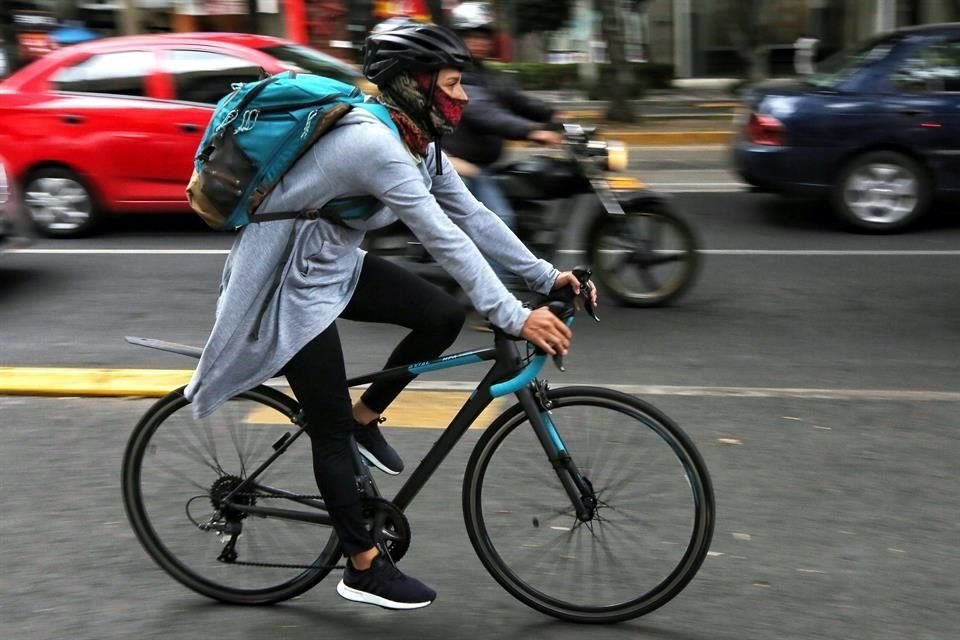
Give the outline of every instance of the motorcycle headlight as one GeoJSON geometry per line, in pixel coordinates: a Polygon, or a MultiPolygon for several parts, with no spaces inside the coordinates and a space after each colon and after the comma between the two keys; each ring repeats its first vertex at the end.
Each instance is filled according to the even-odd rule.
{"type": "Polygon", "coordinates": [[[625,171],[628,166],[629,155],[626,147],[621,141],[607,141],[607,170],[616,172],[625,171]]]}

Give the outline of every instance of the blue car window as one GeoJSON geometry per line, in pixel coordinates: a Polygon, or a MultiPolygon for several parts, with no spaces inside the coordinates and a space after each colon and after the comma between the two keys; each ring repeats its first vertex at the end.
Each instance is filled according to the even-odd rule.
{"type": "Polygon", "coordinates": [[[960,42],[945,42],[930,45],[916,52],[909,57],[896,69],[891,77],[892,85],[902,91],[923,93],[960,92],[960,42]]]}
{"type": "Polygon", "coordinates": [[[837,53],[823,61],[818,66],[817,72],[805,78],[804,82],[826,89],[836,89],[840,84],[854,73],[863,68],[886,59],[902,37],[898,34],[886,35],[871,39],[837,53]]]}

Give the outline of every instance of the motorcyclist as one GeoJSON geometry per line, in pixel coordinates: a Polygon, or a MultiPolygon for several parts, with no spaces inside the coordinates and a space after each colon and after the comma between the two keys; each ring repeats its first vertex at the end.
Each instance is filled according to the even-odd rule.
{"type": "MultiPolygon", "coordinates": [[[[511,229],[516,230],[515,214],[501,189],[491,175],[491,166],[499,160],[502,154],[505,140],[525,140],[548,145],[558,145],[564,142],[563,136],[550,127],[557,113],[550,105],[524,94],[503,74],[494,71],[482,62],[492,55],[497,33],[493,15],[486,2],[462,2],[451,13],[450,24],[465,42],[474,60],[473,66],[464,70],[462,83],[470,98],[459,125],[453,133],[444,137],[444,147],[467,186],[476,198],[501,218],[511,229]]],[[[503,270],[494,267],[501,279],[507,278],[503,270]]]]}

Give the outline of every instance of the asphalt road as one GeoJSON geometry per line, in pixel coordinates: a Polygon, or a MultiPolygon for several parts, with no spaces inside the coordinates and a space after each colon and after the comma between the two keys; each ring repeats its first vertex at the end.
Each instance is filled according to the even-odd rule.
{"type": "MultiPolygon", "coordinates": [[[[180,587],[153,565],[133,538],[119,501],[119,460],[128,433],[150,400],[0,397],[0,484],[5,496],[0,531],[0,636],[14,638],[130,638],[263,637],[572,638],[588,632],[602,638],[703,639],[952,639],[960,620],[960,498],[953,488],[958,453],[959,325],[960,222],[946,205],[920,227],[902,236],[876,237],[845,233],[818,204],[740,193],[679,193],[675,204],[700,232],[705,250],[702,277],[687,297],[668,309],[629,310],[602,303],[600,326],[579,322],[567,373],[549,372],[552,383],[618,384],[639,392],[678,421],[700,447],[715,481],[719,516],[711,555],[692,584],[665,608],[633,623],[591,630],[552,621],[516,602],[484,572],[462,530],[458,487],[475,432],[470,433],[409,510],[415,544],[403,567],[437,587],[441,599],[424,611],[400,615],[346,604],[335,595],[333,578],[287,606],[250,610],[213,605],[180,587]]],[[[121,336],[134,333],[201,345],[209,328],[219,271],[230,237],[203,231],[194,220],[154,217],[115,223],[103,236],[75,242],[40,241],[28,252],[0,258],[0,365],[187,368],[189,360],[125,345],[121,336]]],[[[396,330],[343,324],[349,370],[357,373],[380,366],[396,330]]],[[[438,432],[395,428],[387,434],[408,461],[415,461],[438,432]]],[[[437,381],[475,379],[481,371],[466,369],[433,374],[437,381]]],[[[464,332],[457,348],[484,345],[488,334],[464,332]]]]}

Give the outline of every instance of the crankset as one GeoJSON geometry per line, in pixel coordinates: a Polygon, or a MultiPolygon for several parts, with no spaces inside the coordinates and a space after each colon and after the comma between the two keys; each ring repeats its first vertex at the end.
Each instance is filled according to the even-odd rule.
{"type": "Polygon", "coordinates": [[[373,536],[375,545],[382,551],[386,553],[393,562],[399,561],[405,554],[410,547],[411,532],[408,520],[401,510],[391,502],[383,498],[375,497],[366,497],[361,500],[361,507],[365,524],[373,536]]]}

